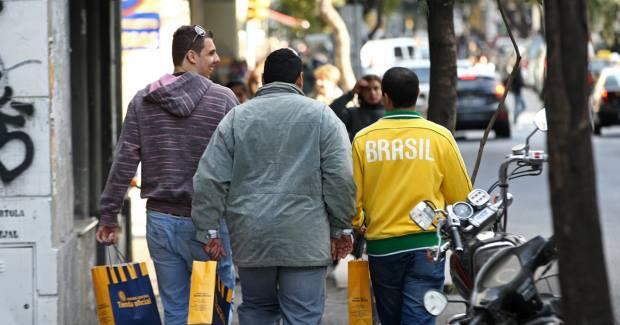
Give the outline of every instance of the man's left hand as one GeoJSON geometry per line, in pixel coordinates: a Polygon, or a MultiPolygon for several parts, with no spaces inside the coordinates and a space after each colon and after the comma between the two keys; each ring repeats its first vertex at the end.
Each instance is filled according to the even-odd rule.
{"type": "Polygon", "coordinates": [[[212,260],[219,261],[219,259],[227,255],[222,244],[221,239],[217,238],[213,238],[208,241],[208,243],[203,246],[203,250],[209,255],[212,260]]]}
{"type": "Polygon", "coordinates": [[[331,238],[331,252],[333,260],[338,260],[343,258],[352,252],[353,245],[352,240],[352,235],[343,235],[339,238],[331,238]]]}

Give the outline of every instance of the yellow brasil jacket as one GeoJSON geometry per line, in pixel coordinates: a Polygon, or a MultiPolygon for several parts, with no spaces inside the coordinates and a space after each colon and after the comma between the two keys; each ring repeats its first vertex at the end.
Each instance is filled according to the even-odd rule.
{"type": "Polygon", "coordinates": [[[429,247],[436,245],[437,239],[434,231],[422,231],[409,217],[409,212],[418,203],[424,200],[430,200],[438,207],[464,200],[472,187],[462,158],[453,136],[446,128],[422,118],[418,112],[407,110],[399,110],[386,113],[385,117],[356,134],[353,144],[353,161],[354,177],[357,188],[356,199],[356,215],[353,220],[354,228],[366,224],[367,251],[369,255],[382,256],[429,247]]]}

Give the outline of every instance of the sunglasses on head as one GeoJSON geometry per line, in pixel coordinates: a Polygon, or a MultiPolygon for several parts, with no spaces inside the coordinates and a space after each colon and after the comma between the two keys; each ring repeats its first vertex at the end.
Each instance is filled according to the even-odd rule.
{"type": "Polygon", "coordinates": [[[188,51],[192,48],[196,40],[199,36],[201,37],[205,37],[207,34],[207,32],[202,26],[198,25],[194,25],[194,31],[196,34],[189,45],[189,46],[187,50],[188,51]]]}

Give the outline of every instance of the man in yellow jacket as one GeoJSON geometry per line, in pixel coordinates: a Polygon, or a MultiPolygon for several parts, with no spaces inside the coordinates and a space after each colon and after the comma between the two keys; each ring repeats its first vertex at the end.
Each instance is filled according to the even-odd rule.
{"type": "Polygon", "coordinates": [[[422,231],[409,217],[409,212],[419,202],[430,199],[438,208],[465,199],[472,187],[462,158],[453,136],[446,128],[425,119],[414,109],[419,91],[419,81],[414,72],[404,68],[392,68],[385,73],[382,83],[386,116],[356,134],[353,144],[353,161],[355,182],[357,186],[356,213],[353,223],[355,228],[364,228],[371,275],[380,321],[384,324],[434,324],[434,318],[423,308],[423,294],[430,289],[441,289],[444,281],[444,261],[434,262],[429,254],[429,249],[438,243],[434,230],[422,231]]]}

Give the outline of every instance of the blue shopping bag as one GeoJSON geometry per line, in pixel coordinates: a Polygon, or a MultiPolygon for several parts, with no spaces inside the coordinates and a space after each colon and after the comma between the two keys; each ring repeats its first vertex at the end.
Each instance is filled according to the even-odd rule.
{"type": "Polygon", "coordinates": [[[146,265],[143,261],[142,263],[131,263],[109,266],[95,266],[91,270],[94,285],[99,323],[103,325],[157,325],[161,323],[156,301],[151,284],[146,265]]]}
{"type": "Polygon", "coordinates": [[[228,325],[233,297],[233,289],[226,287],[217,273],[216,275],[216,281],[217,287],[215,291],[215,299],[214,310],[213,325],[228,325]]]}

